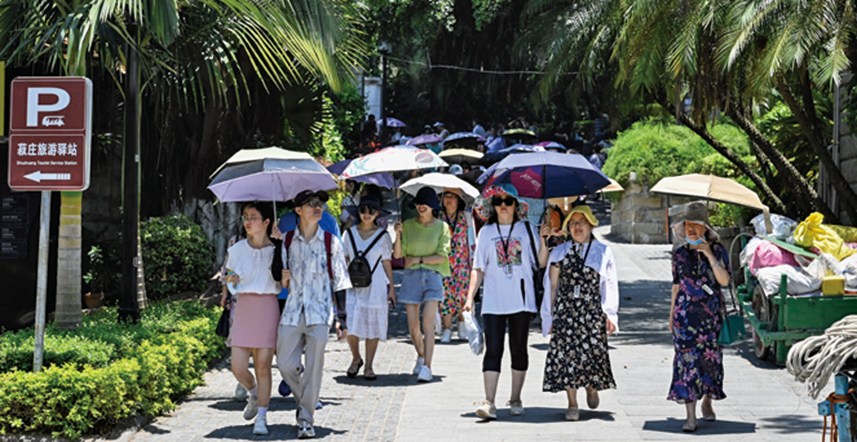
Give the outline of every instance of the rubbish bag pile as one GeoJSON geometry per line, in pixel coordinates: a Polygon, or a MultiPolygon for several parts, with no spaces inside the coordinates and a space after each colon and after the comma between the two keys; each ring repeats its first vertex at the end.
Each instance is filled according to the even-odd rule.
{"type": "Polygon", "coordinates": [[[771,215],[772,232],[768,233],[765,228],[763,215],[759,215],[751,221],[758,235],[770,239],[754,238],[746,245],[740,256],[741,265],[747,267],[756,277],[767,294],[779,293],[782,273],[788,276],[787,291],[789,295],[806,296],[857,294],[857,228],[823,224],[823,214],[813,213],[800,223],[780,215],[771,215]]]}

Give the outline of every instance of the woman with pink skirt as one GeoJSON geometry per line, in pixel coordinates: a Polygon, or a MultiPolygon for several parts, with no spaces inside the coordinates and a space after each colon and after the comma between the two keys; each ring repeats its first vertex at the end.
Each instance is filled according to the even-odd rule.
{"type": "Polygon", "coordinates": [[[232,350],[232,368],[234,376],[249,392],[243,418],[247,420],[255,419],[253,433],[259,435],[267,434],[266,416],[272,390],[272,362],[277,340],[277,332],[279,319],[277,298],[281,285],[274,280],[270,269],[274,256],[275,247],[270,238],[274,221],[274,211],[270,204],[256,202],[245,204],[242,210],[242,219],[248,238],[238,242],[228,249],[226,281],[237,294],[231,332],[232,350]],[[249,357],[253,355],[255,378],[249,369],[249,357]]]}

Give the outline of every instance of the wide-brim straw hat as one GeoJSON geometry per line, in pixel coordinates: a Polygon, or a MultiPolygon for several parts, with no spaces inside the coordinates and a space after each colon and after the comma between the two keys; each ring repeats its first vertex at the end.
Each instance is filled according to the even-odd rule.
{"type": "Polygon", "coordinates": [[[674,235],[679,241],[684,242],[686,237],[685,226],[685,221],[688,221],[704,225],[707,229],[704,235],[708,241],[716,241],[720,237],[709,223],[709,215],[707,207],[704,203],[696,202],[692,202],[687,205],[685,215],[683,219],[671,225],[674,235]]]}

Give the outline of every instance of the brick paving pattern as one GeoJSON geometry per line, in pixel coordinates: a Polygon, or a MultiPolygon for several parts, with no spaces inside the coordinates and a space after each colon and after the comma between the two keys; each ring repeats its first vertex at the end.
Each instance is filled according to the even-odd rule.
{"type": "MultiPolygon", "coordinates": [[[[499,420],[486,423],[475,417],[476,402],[482,399],[481,357],[472,355],[466,342],[438,343],[433,367],[435,381],[419,385],[411,372],[416,354],[408,338],[406,317],[401,307],[391,311],[389,341],[380,344],[375,368],[378,378],[376,382],[347,378],[345,371],[352,358],[345,342],[328,343],[321,398],[325,406],[315,414],[317,439],[328,441],[492,441],[615,440],[619,441],[696,439],[715,440],[803,441],[819,439],[822,423],[812,399],[807,396],[805,386],[795,383],[784,369],[756,360],[748,342],[725,351],[725,390],[729,398],[715,403],[718,422],[701,422],[693,436],[681,433],[685,407],[665,400],[671,377],[673,350],[667,322],[671,281],[669,245],[633,245],[616,242],[609,234],[609,219],[602,205],[597,213],[603,224],[595,233],[613,248],[620,274],[620,334],[610,338],[611,361],[619,389],[603,392],[599,410],[582,409],[580,422],[564,422],[565,395],[540,392],[547,341],[533,325],[530,336],[530,368],[522,397],[527,414],[512,418],[505,403],[510,391],[509,359],[505,355],[497,398],[499,420]]],[[[119,439],[140,442],[297,439],[293,398],[282,398],[274,392],[268,416],[269,436],[253,436],[252,423],[241,416],[244,403],[233,400],[235,382],[226,360],[205,375],[206,384],[184,399],[173,414],[156,419],[136,432],[126,432],[119,439]]],[[[281,379],[275,367],[274,380],[275,390],[281,379]]]]}

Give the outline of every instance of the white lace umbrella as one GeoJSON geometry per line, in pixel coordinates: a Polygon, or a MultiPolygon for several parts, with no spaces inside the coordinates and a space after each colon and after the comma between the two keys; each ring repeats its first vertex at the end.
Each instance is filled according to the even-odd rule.
{"type": "Polygon", "coordinates": [[[467,206],[471,206],[479,195],[479,191],[474,187],[465,181],[451,174],[435,173],[430,173],[420,177],[409,180],[407,183],[401,186],[401,190],[415,196],[421,187],[430,187],[437,193],[441,193],[446,188],[454,188],[462,190],[462,198],[467,206]]]}

